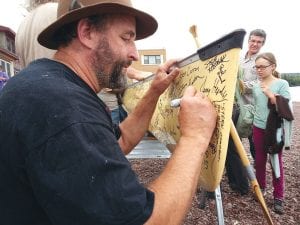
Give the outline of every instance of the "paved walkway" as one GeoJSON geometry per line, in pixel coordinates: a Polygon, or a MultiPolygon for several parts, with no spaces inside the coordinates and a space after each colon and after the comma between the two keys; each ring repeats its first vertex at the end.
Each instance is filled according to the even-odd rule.
{"type": "Polygon", "coordinates": [[[127,158],[131,159],[138,158],[168,158],[170,157],[170,153],[168,149],[162,143],[157,140],[155,140],[143,139],[134,149],[128,156],[127,154],[127,158]]]}

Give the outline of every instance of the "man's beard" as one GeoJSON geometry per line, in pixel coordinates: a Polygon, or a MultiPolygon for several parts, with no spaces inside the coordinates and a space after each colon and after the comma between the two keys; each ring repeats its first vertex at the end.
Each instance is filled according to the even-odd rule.
{"type": "Polygon", "coordinates": [[[112,68],[112,71],[109,80],[109,88],[113,89],[117,88],[121,88],[124,87],[124,82],[123,82],[125,74],[122,73],[123,69],[123,67],[121,63],[116,62],[112,68]]]}
{"type": "Polygon", "coordinates": [[[125,65],[127,68],[131,63],[130,61],[128,62],[120,60],[115,61],[118,57],[112,50],[109,45],[109,43],[106,38],[103,38],[100,42],[96,49],[94,51],[93,61],[93,65],[95,70],[98,82],[101,88],[112,88],[110,89],[120,88],[124,87],[124,78],[125,74],[123,73],[125,65]],[[107,73],[104,69],[108,67],[110,64],[111,66],[111,71],[107,73]]]}

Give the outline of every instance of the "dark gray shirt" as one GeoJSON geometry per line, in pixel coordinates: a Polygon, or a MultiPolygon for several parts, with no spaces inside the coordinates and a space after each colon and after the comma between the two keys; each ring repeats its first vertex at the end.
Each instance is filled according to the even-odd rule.
{"type": "Polygon", "coordinates": [[[128,161],[122,152],[117,142],[118,130],[113,128],[111,118],[104,103],[97,96],[90,87],[68,68],[62,64],[48,59],[42,59],[31,63],[28,67],[12,78],[0,95],[0,215],[0,224],[19,225],[25,224],[32,225],[53,224],[57,225],[128,224],[143,224],[151,215],[154,203],[154,194],[140,184],[128,161]]]}

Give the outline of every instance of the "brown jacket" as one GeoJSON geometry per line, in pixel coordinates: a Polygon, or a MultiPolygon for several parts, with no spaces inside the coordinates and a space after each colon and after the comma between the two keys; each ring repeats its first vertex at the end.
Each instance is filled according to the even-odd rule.
{"type": "Polygon", "coordinates": [[[279,153],[282,149],[284,145],[284,140],[283,119],[290,121],[294,120],[294,118],[291,110],[289,106],[289,99],[287,99],[279,95],[277,96],[276,97],[276,105],[272,104],[269,99],[268,104],[268,106],[270,110],[267,120],[266,128],[265,130],[264,143],[266,151],[270,154],[274,154],[279,153]],[[280,134],[280,140],[277,139],[278,133],[278,132],[282,132],[280,134]]]}

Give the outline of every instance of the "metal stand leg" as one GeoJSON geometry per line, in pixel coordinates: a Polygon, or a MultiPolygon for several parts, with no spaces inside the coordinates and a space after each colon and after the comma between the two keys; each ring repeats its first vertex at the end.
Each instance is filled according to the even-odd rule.
{"type": "Polygon", "coordinates": [[[215,194],[216,208],[218,220],[218,224],[220,225],[224,225],[224,218],[222,202],[220,187],[221,186],[218,186],[215,191],[215,194]]]}
{"type": "Polygon", "coordinates": [[[208,198],[212,198],[213,194],[216,204],[216,208],[218,220],[218,225],[224,225],[224,218],[222,202],[220,186],[218,186],[214,192],[208,192],[202,189],[199,196],[199,207],[200,209],[204,209],[206,205],[206,202],[208,198]]]}

